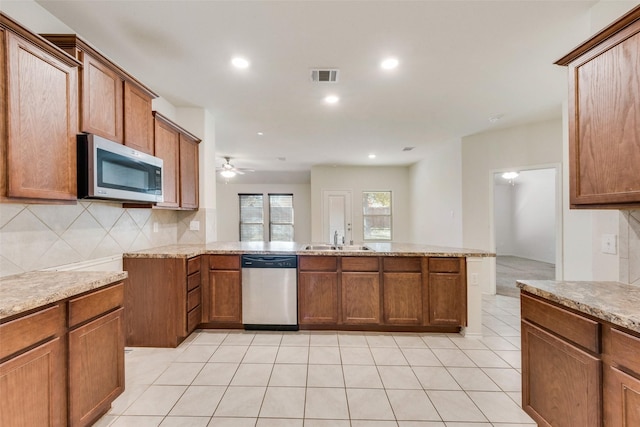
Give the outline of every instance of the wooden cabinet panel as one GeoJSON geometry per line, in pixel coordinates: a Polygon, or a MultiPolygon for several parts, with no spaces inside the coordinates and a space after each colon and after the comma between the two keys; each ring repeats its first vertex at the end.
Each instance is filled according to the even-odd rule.
{"type": "Polygon", "coordinates": [[[199,170],[198,147],[198,142],[182,134],[180,136],[180,207],[186,209],[198,209],[199,205],[199,170]]]}
{"type": "Polygon", "coordinates": [[[95,291],[80,297],[69,300],[68,319],[69,327],[73,327],[83,322],[91,319],[118,307],[122,306],[124,301],[124,285],[122,283],[95,291]]]}
{"type": "Polygon", "coordinates": [[[459,273],[461,270],[461,260],[464,261],[464,258],[429,258],[428,265],[428,270],[432,273],[436,272],[445,273],[459,273]]]}
{"type": "Polygon", "coordinates": [[[423,309],[422,304],[422,273],[383,273],[383,302],[384,322],[389,324],[410,325],[421,325],[423,317],[422,314],[423,309]]]}
{"type": "Polygon", "coordinates": [[[80,86],[81,90],[81,120],[80,127],[81,131],[95,134],[116,142],[123,143],[123,79],[112,67],[97,59],[88,53],[80,51],[80,59],[83,63],[80,86]]]}
{"type": "Polygon", "coordinates": [[[123,309],[121,308],[69,332],[69,426],[84,426],[91,425],[94,421],[108,410],[112,402],[124,389],[124,340],[122,320],[123,309]]]}
{"type": "Polygon", "coordinates": [[[298,315],[300,324],[334,324],[338,323],[338,273],[334,272],[299,272],[298,277],[298,315]]]}
{"type": "Polygon", "coordinates": [[[209,265],[210,269],[221,270],[240,270],[240,255],[210,255],[209,258],[209,265]]]}
{"type": "Polygon", "coordinates": [[[0,364],[0,426],[27,427],[38,426],[61,427],[66,425],[66,367],[64,346],[62,338],[55,338],[50,341],[39,346],[21,355],[0,364]]]}
{"type": "Polygon", "coordinates": [[[388,272],[394,271],[395,272],[420,272],[422,268],[421,263],[421,257],[385,257],[382,259],[383,263],[383,271],[388,272]]]}
{"type": "Polygon", "coordinates": [[[379,272],[379,257],[354,257],[344,256],[340,258],[341,262],[341,267],[342,271],[365,272],[379,272]]]}
{"type": "Polygon", "coordinates": [[[338,263],[338,258],[334,256],[300,256],[299,259],[298,266],[300,271],[337,271],[338,263]]]}
{"type": "Polygon", "coordinates": [[[153,137],[152,97],[147,93],[128,81],[124,81],[124,145],[128,146],[132,148],[152,155],[154,154],[153,137]]]}
{"type": "Polygon", "coordinates": [[[161,120],[156,113],[154,123],[154,138],[155,156],[163,159],[163,193],[164,201],[156,204],[160,207],[169,207],[178,208],[180,203],[179,196],[179,149],[180,145],[179,138],[179,132],[162,120],[161,120]]]}
{"type": "Polygon", "coordinates": [[[640,426],[640,378],[625,373],[611,366],[607,366],[604,370],[604,425],[608,427],[623,427],[640,426]]]}
{"type": "Polygon", "coordinates": [[[31,346],[63,333],[65,329],[65,311],[60,303],[56,305],[2,324],[0,327],[0,360],[31,346]]]}
{"type": "Polygon", "coordinates": [[[76,199],[76,136],[78,128],[77,77],[77,67],[43,50],[8,30],[5,34],[6,40],[6,91],[7,119],[6,161],[5,196],[13,198],[70,200],[76,199]]]}
{"type": "Polygon", "coordinates": [[[602,385],[601,370],[601,360],[526,321],[522,321],[522,374],[523,408],[539,425],[559,427],[599,427],[601,423],[601,389],[602,385]]]}
{"type": "Polygon", "coordinates": [[[640,162],[640,7],[635,9],[560,60],[556,64],[569,66],[569,146],[570,202],[572,207],[631,207],[640,205],[640,176],[637,172],[637,166],[640,162]]]}
{"type": "Polygon", "coordinates": [[[380,324],[380,295],[379,272],[342,272],[341,289],[342,322],[345,324],[380,324]]]}
{"type": "Polygon", "coordinates": [[[608,342],[609,346],[607,353],[613,357],[616,363],[635,373],[640,377],[640,338],[634,336],[623,331],[613,328],[609,328],[608,334],[609,340],[608,342]]]}
{"type": "Polygon", "coordinates": [[[465,287],[460,275],[456,274],[438,273],[429,273],[428,289],[429,295],[429,323],[432,325],[464,325],[466,322],[466,296],[465,287]]]}
{"type": "Polygon", "coordinates": [[[241,323],[241,316],[242,312],[241,307],[241,288],[240,271],[211,270],[209,274],[209,293],[208,310],[209,316],[208,321],[213,322],[236,323],[241,323]]]}

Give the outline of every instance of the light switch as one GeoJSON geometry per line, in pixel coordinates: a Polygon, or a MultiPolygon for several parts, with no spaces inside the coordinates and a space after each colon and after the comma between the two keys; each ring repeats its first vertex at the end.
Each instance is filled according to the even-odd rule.
{"type": "Polygon", "coordinates": [[[192,231],[199,231],[200,229],[200,222],[196,220],[191,220],[190,223],[189,229],[192,231]]]}
{"type": "Polygon", "coordinates": [[[617,254],[617,239],[615,234],[602,234],[601,251],[602,253],[611,254],[617,254]]]}

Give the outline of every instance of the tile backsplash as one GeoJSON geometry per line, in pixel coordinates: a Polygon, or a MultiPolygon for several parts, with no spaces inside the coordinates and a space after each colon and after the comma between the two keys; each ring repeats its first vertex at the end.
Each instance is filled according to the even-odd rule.
{"type": "Polygon", "coordinates": [[[204,232],[195,232],[188,229],[190,220],[204,214],[197,212],[185,212],[165,210],[139,209],[123,209],[120,204],[103,202],[80,202],[70,205],[0,204],[0,276],[2,276],[117,255],[127,252],[176,243],[204,243],[204,232]],[[153,232],[155,223],[158,231],[153,232]]]}
{"type": "Polygon", "coordinates": [[[624,283],[628,283],[640,286],[640,210],[634,210],[630,211],[620,211],[620,234],[619,242],[620,264],[620,281],[624,283]]]}

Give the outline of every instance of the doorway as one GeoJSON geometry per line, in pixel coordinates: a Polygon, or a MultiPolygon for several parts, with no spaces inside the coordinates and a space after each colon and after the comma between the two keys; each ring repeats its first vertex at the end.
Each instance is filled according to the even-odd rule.
{"type": "Polygon", "coordinates": [[[515,282],[519,279],[552,280],[556,278],[556,267],[559,258],[558,231],[560,220],[560,204],[558,194],[559,175],[557,167],[502,171],[493,173],[493,218],[494,248],[496,255],[496,294],[516,297],[520,294],[515,282]]]}
{"type": "Polygon", "coordinates": [[[323,242],[334,242],[334,236],[337,231],[338,241],[341,244],[343,240],[348,243],[353,240],[352,231],[352,195],[350,190],[325,190],[323,193],[323,215],[322,228],[323,242]]]}

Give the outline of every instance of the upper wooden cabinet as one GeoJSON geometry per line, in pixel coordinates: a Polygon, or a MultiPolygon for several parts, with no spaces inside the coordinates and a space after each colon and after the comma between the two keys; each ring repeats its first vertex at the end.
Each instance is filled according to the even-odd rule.
{"type": "Polygon", "coordinates": [[[570,203],[572,208],[632,208],[640,205],[640,175],[637,168],[640,163],[640,6],[636,8],[555,63],[569,67],[569,139],[570,203]]]}
{"type": "Polygon", "coordinates": [[[159,207],[181,209],[197,209],[199,205],[199,184],[198,149],[199,139],[154,110],[154,141],[155,155],[163,160],[163,190],[164,202],[156,204],[159,207]]]}
{"type": "Polygon", "coordinates": [[[79,87],[81,101],[80,106],[80,128],[82,132],[93,133],[143,152],[153,155],[153,123],[151,102],[157,95],[124,70],[97,51],[82,39],[72,34],[43,34],[44,37],[80,61],[82,69],[79,87]]]}
{"type": "Polygon", "coordinates": [[[78,103],[77,98],[78,62],[4,15],[0,14],[0,132],[1,136],[0,151],[0,197],[24,201],[48,199],[53,200],[75,200],[77,195],[76,182],[76,136],[78,128],[78,103]]]}

